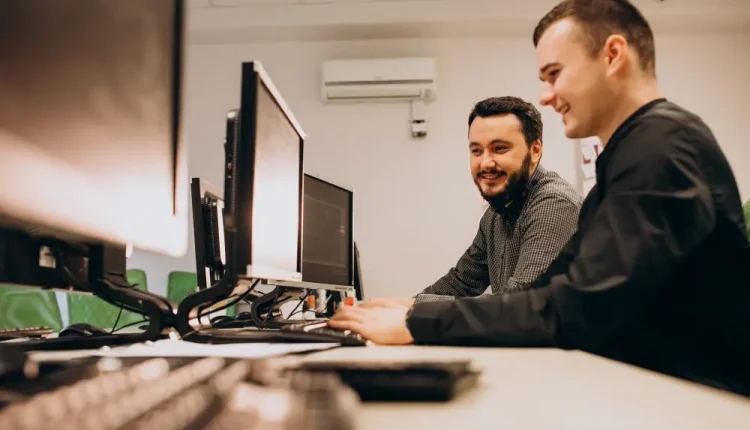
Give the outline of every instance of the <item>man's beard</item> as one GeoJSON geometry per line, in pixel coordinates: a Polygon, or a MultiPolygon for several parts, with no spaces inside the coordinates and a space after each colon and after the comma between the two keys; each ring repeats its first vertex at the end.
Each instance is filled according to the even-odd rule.
{"type": "Polygon", "coordinates": [[[522,198],[527,188],[531,169],[531,156],[530,152],[524,159],[520,170],[512,175],[507,175],[506,171],[500,170],[480,171],[475,179],[475,183],[485,201],[498,212],[503,212],[511,201],[522,198]],[[488,195],[484,193],[479,183],[481,176],[488,173],[499,175],[506,174],[507,176],[505,190],[496,195],[488,195]]]}

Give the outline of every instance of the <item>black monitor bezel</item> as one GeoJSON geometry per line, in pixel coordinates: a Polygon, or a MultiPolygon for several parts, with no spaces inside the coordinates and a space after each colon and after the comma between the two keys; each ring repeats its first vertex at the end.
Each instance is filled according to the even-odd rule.
{"type": "Polygon", "coordinates": [[[175,9],[174,36],[173,41],[175,45],[173,48],[173,81],[172,99],[173,113],[172,134],[173,160],[172,164],[173,174],[173,216],[178,216],[178,183],[181,179],[179,176],[180,171],[179,167],[180,159],[186,151],[185,144],[183,137],[183,111],[182,107],[184,78],[183,73],[184,50],[185,18],[186,18],[184,0],[175,0],[175,9]]]}
{"type": "Polygon", "coordinates": [[[206,237],[204,230],[204,223],[202,207],[202,202],[206,195],[210,195],[220,201],[224,201],[224,192],[201,178],[195,177],[191,181],[191,202],[193,218],[193,229],[196,267],[196,273],[198,281],[198,288],[201,290],[212,287],[206,283],[205,272],[207,266],[206,261],[205,247],[206,237]]]}

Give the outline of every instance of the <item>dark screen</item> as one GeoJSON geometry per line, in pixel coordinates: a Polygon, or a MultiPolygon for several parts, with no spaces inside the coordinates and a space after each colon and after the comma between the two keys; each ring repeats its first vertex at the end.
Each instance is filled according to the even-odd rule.
{"type": "Polygon", "coordinates": [[[302,270],[304,281],[340,285],[351,285],[351,248],[352,244],[351,229],[352,196],[351,192],[305,174],[304,195],[302,270]]]}

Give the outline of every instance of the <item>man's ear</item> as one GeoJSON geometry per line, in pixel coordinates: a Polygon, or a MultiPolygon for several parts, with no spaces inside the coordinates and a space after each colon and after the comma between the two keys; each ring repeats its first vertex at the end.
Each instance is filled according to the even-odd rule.
{"type": "Polygon", "coordinates": [[[628,58],[628,42],[623,36],[616,34],[608,37],[602,49],[603,57],[606,62],[608,70],[608,74],[618,74],[630,62],[630,58],[628,58]]]}
{"type": "Polygon", "coordinates": [[[542,144],[541,140],[536,140],[530,145],[531,160],[534,164],[538,163],[541,158],[542,154],[542,144]]]}

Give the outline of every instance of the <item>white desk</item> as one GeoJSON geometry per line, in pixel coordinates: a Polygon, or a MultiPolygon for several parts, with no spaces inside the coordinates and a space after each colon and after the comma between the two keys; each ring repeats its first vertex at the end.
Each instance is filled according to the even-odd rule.
{"type": "MultiPolygon", "coordinates": [[[[356,361],[377,360],[470,358],[483,372],[481,383],[449,403],[362,403],[358,430],[467,430],[471,429],[612,430],[750,430],[750,399],[666,376],[581,352],[546,349],[424,347],[413,346],[401,347],[371,346],[337,348],[307,355],[304,360],[349,360],[356,361]]],[[[58,360],[90,355],[90,351],[61,351],[41,354],[58,360]]]]}
{"type": "Polygon", "coordinates": [[[363,403],[358,430],[399,430],[537,429],[648,430],[713,430],[750,429],[750,400],[745,398],[580,352],[551,349],[459,348],[436,347],[379,347],[341,348],[308,355],[307,360],[329,359],[360,360],[391,358],[473,358],[476,365],[485,371],[480,385],[449,403],[363,403]]]}

